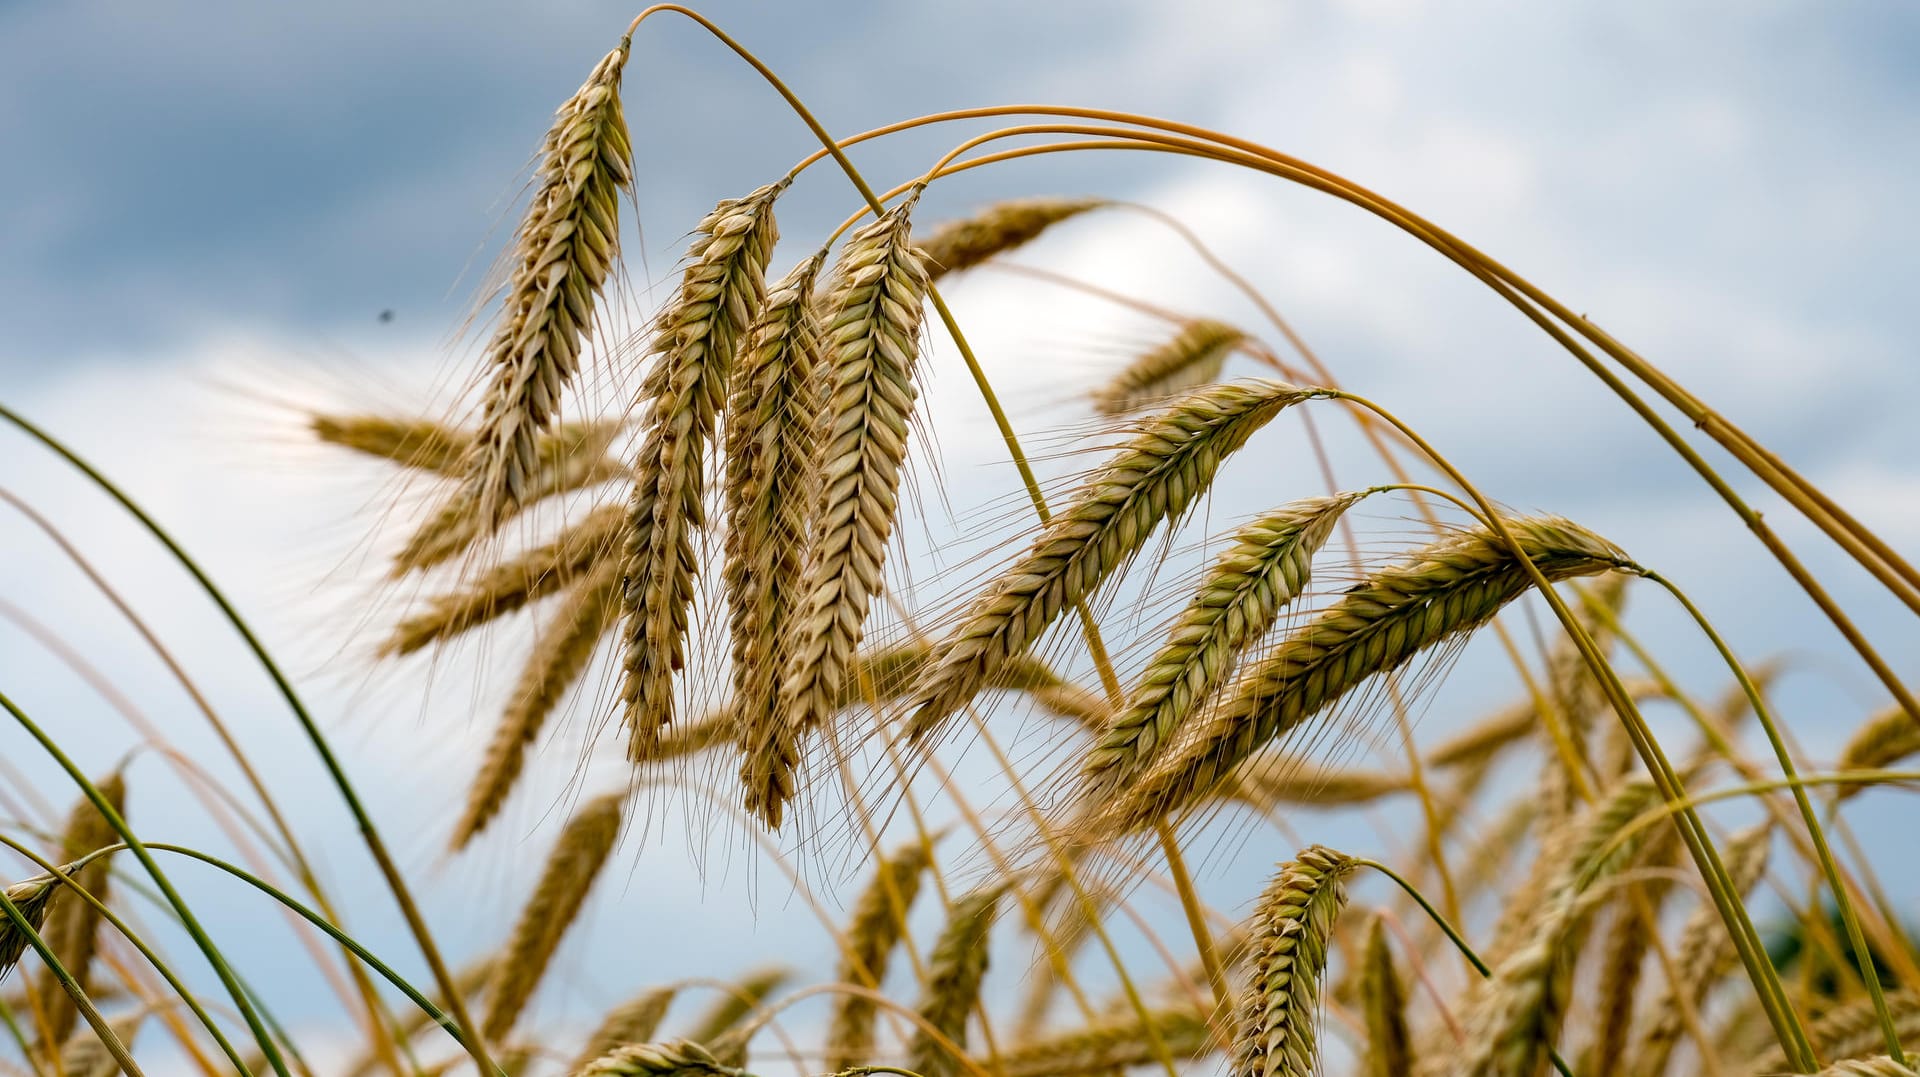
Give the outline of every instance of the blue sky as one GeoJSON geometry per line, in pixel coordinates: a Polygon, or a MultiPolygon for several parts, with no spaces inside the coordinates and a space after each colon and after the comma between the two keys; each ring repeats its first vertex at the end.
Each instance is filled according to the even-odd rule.
{"type": "MultiPolygon", "coordinates": [[[[510,223],[517,182],[552,110],[615,39],[634,11],[601,3],[367,4],[0,5],[0,397],[79,444],[200,551],[297,671],[382,810],[402,819],[441,811],[492,705],[445,669],[428,704],[420,671],[366,671],[364,536],[384,491],[380,477],[299,446],[288,404],[400,405],[465,377],[471,351],[449,343],[510,223]]],[[[1905,550],[1920,540],[1920,468],[1911,403],[1920,387],[1910,323],[1919,271],[1920,12],[1887,3],[1524,4],[1354,0],[1311,4],[716,4],[703,8],[777,68],[835,131],[848,132],[933,109],[1022,101],[1104,105],[1191,120],[1261,141],[1353,177],[1442,223],[1589,315],[1780,451],[1905,550]]],[[[1805,668],[1782,684],[1782,711],[1819,759],[1880,699],[1874,685],[1744,531],[1621,407],[1515,313],[1425,248],[1350,208],[1263,177],[1143,155],[1071,155],[974,173],[934,189],[922,213],[948,217],[1011,194],[1105,194],[1174,212],[1275,299],[1349,386],[1399,410],[1498,499],[1585,521],[1688,586],[1746,655],[1802,655],[1805,668]]],[[[642,31],[626,79],[641,231],[629,239],[634,311],[673,269],[687,229],[715,200],[766,183],[812,147],[808,135],[731,55],[681,21],[662,18],[642,31]]],[[[16,436],[2,436],[8,486],[73,530],[164,628],[287,787],[313,795],[309,824],[348,887],[367,883],[350,837],[233,641],[139,537],[16,436]]],[[[1086,417],[1071,395],[1151,332],[1099,303],[986,271],[954,285],[955,303],[1026,435],[1055,437],[1086,417]]],[[[43,615],[196,752],[212,750],[162,670],[24,524],[0,520],[0,596],[43,615]]],[[[1257,316],[1150,220],[1120,211],[1066,228],[1022,258],[1171,306],[1254,324],[1257,316]]],[[[991,427],[950,351],[934,350],[930,396],[950,503],[964,514],[1013,490],[991,427]]],[[[460,947],[486,936],[517,900],[514,841],[448,866],[429,835],[402,844],[460,947]]],[[[8,626],[0,626],[0,679],[75,730],[89,766],[109,766],[128,741],[105,706],[8,626]]],[[[1740,483],[1911,676],[1915,625],[1753,483],[1740,483]]],[[[1229,479],[1191,540],[1264,505],[1319,490],[1296,431],[1257,445],[1262,461],[1229,479]]],[[[857,205],[843,181],[821,168],[782,201],[785,263],[857,205]]],[[[741,871],[673,897],[642,884],[669,861],[650,853],[609,908],[683,917],[736,900],[741,871]]],[[[741,967],[806,920],[763,870],[750,933],[720,943],[722,971],[741,967]]],[[[1709,653],[1648,595],[1638,623],[1699,691],[1718,688],[1709,653]]],[[[975,126],[915,134],[856,157],[890,182],[916,173],[975,126]]],[[[579,745],[559,743],[518,832],[539,831],[579,745]]],[[[1507,694],[1503,686],[1449,686],[1428,717],[1437,726],[1507,694]]],[[[1379,481],[1352,437],[1332,432],[1350,485],[1379,481]]],[[[585,993],[620,986],[605,958],[573,956],[585,993]]],[[[472,662],[508,674],[517,637],[505,636],[472,662]]],[[[156,797],[139,807],[190,832],[205,826],[156,797]]],[[[360,914],[374,938],[402,945],[372,898],[360,914]]],[[[274,926],[237,913],[234,929],[270,941],[274,926]]],[[[28,757],[17,734],[0,732],[8,761],[28,757]]]]}

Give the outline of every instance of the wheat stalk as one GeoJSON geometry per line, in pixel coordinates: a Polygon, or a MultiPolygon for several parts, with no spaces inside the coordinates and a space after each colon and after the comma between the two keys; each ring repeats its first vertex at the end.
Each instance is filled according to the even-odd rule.
{"type": "Polygon", "coordinates": [[[1251,980],[1241,1006],[1241,1025],[1235,1041],[1232,1073],[1237,1077],[1313,1077],[1318,1065],[1317,1031],[1320,983],[1326,967],[1328,942],[1335,920],[1346,899],[1343,881],[1357,867],[1353,858],[1315,844],[1281,867],[1260,897],[1255,909],[1251,980]]]}
{"type": "MultiPolygon", "coordinates": [[[[979,1001],[981,985],[988,967],[988,937],[1006,887],[1005,883],[980,888],[956,900],[929,957],[926,983],[918,1011],[925,1023],[960,1050],[966,1048],[968,1016],[979,1001]]],[[[956,1077],[962,1060],[923,1027],[918,1027],[909,1045],[907,1067],[923,1077],[956,1077]]]]}
{"type": "Polygon", "coordinates": [[[747,809],[777,828],[792,790],[798,740],[830,717],[861,640],[870,601],[881,588],[887,542],[892,530],[916,398],[915,373],[927,280],[922,260],[910,241],[910,216],[918,190],[850,237],[840,262],[825,335],[826,410],[814,468],[821,490],[811,510],[807,567],[781,692],[782,722],[788,731],[763,765],[766,783],[746,789],[747,809]]]}
{"type": "MultiPolygon", "coordinates": [[[[102,916],[95,905],[76,896],[56,905],[48,914],[42,938],[84,991],[92,993],[91,974],[97,950],[102,916]]],[[[81,797],[71,809],[60,837],[60,859],[70,862],[119,842],[120,836],[90,798],[81,797]]],[[[46,1009],[43,1033],[46,1043],[61,1043],[73,1032],[79,1012],[49,972],[42,980],[46,1009]]],[[[105,857],[92,861],[72,876],[75,884],[102,904],[108,901],[112,875],[110,862],[105,857]]],[[[126,786],[124,774],[116,770],[95,784],[100,794],[119,814],[125,814],[126,786]]]]}
{"type": "Polygon", "coordinates": [[[662,1043],[626,1045],[573,1070],[574,1077],[747,1077],[741,1070],[722,1064],[702,1045],[685,1040],[673,1040],[662,1043]]]}
{"type": "Polygon", "coordinates": [[[924,259],[930,279],[937,279],[948,273],[964,271],[1032,240],[1052,225],[1107,204],[1102,198],[1054,198],[1011,199],[994,204],[974,217],[941,223],[923,240],[916,241],[924,259]]]}
{"type": "Polygon", "coordinates": [[[1245,333],[1233,325],[1203,318],[1187,321],[1170,339],[1142,354],[1092,393],[1094,411],[1104,416],[1116,416],[1154,405],[1175,394],[1216,381],[1229,355],[1247,339],[1245,333]]]}
{"type": "Polygon", "coordinates": [[[1404,1077],[1414,1072],[1412,1045],[1406,1019],[1407,1001],[1404,988],[1395,969],[1382,916],[1375,916],[1369,921],[1360,979],[1361,1008],[1367,1033],[1365,1071],[1368,1077],[1404,1077]]]}
{"type": "Polygon", "coordinates": [[[722,200],[698,225],[679,293],[657,321],[652,347],[658,358],[641,391],[647,407],[628,511],[623,619],[625,654],[622,696],[631,759],[644,761],[673,717],[672,680],[681,667],[696,576],[695,540],[705,524],[704,487],[706,447],[727,397],[728,379],[739,345],[765,300],[764,270],[778,236],[772,208],[785,182],[759,188],[742,198],[722,200]]]}
{"type": "MultiPolygon", "coordinates": [[[[873,877],[857,899],[846,932],[846,941],[836,979],[842,982],[877,989],[884,983],[893,952],[906,934],[906,916],[917,896],[930,858],[926,845],[916,842],[903,846],[877,866],[873,877]]],[[[868,1059],[874,1046],[873,1026],[876,1010],[875,1000],[862,994],[844,993],[837,995],[827,1037],[827,1061],[832,1070],[843,1070],[868,1059]]]]}
{"type": "Polygon", "coordinates": [[[1155,1062],[1159,1057],[1152,1047],[1155,1038],[1175,1060],[1199,1059],[1211,1053],[1219,1046],[1204,1014],[1189,1006],[1150,1011],[1146,1022],[1132,1015],[1099,1019],[1066,1033],[1010,1045],[997,1054],[1001,1077],[1078,1077],[1082,1075],[1112,1073],[1155,1062]]]}
{"type": "Polygon", "coordinates": [[[523,667],[486,750],[449,844],[455,852],[464,848],[494,819],[507,800],[524,767],[527,751],[569,690],[585,672],[601,638],[616,618],[619,591],[618,562],[609,558],[593,569],[593,574],[576,585],[544,629],[523,667]]]}
{"type": "Polygon", "coordinates": [[[486,350],[486,363],[493,373],[484,401],[466,488],[456,497],[471,501],[482,520],[500,522],[522,503],[537,465],[538,435],[552,424],[562,392],[577,371],[579,355],[593,323],[596,304],[616,258],[619,244],[618,204],[620,192],[631,187],[631,148],[619,97],[621,75],[630,45],[625,38],[598,64],[578,91],[561,106],[542,146],[537,189],[515,236],[514,270],[506,288],[501,320],[486,350]]]}
{"type": "Polygon", "coordinates": [[[566,931],[571,926],[619,838],[625,794],[610,794],[585,804],[563,830],[496,964],[487,991],[488,1009],[480,1030],[488,1040],[501,1041],[512,1029],[545,972],[566,931]]]}
{"type": "Polygon", "coordinates": [[[1130,442],[1080,486],[1067,508],[1045,524],[1029,549],[978,597],[945,643],[943,657],[921,687],[908,724],[908,737],[919,743],[931,737],[946,718],[968,702],[1006,662],[1026,651],[1061,613],[1087,598],[1138,553],[1161,522],[1176,523],[1210,484],[1222,461],[1283,409],[1319,393],[1276,381],[1246,381],[1197,389],[1140,424],[1130,442]]]}
{"type": "Polygon", "coordinates": [[[1524,555],[1549,582],[1596,574],[1629,564],[1617,548],[1576,524],[1554,517],[1517,517],[1504,521],[1518,544],[1518,554],[1488,529],[1477,527],[1424,547],[1348,592],[1277,646],[1241,679],[1233,696],[1170,747],[1162,745],[1159,759],[1141,764],[1142,778],[1090,819],[1092,833],[1124,833],[1182,808],[1209,791],[1254,751],[1301,726],[1371,677],[1395,670],[1429,647],[1472,632],[1533,585],[1519,557],[1524,555]]]}
{"type": "Polygon", "coordinates": [[[1364,495],[1350,493],[1292,503],[1241,528],[1207,573],[1196,594],[1176,619],[1166,640],[1147,662],[1125,708],[1112,719],[1082,765],[1082,776],[1090,790],[1111,789],[1136,776],[1140,768],[1229,673],[1238,655],[1270,629],[1284,608],[1303,591],[1310,578],[1313,558],[1331,534],[1341,514],[1364,495]]]}

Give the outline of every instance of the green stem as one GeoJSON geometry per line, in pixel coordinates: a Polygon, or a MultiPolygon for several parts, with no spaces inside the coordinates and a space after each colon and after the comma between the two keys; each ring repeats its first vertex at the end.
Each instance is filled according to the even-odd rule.
{"type": "Polygon", "coordinates": [[[76,1009],[94,1031],[128,1077],[144,1077],[143,1073],[128,1053],[127,1048],[96,1008],[80,986],[13,901],[6,894],[4,888],[0,888],[0,911],[23,936],[71,999],[76,1009]]]}

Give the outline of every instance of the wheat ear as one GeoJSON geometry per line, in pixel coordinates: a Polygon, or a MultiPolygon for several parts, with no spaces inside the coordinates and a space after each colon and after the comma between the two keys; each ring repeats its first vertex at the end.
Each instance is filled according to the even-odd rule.
{"type": "Polygon", "coordinates": [[[473,583],[460,590],[432,597],[420,612],[402,620],[379,649],[382,657],[406,656],[432,644],[442,642],[570,587],[613,556],[623,518],[617,507],[602,507],[568,528],[553,541],[490,568],[473,583]]]}
{"type": "Polygon", "coordinates": [[[790,972],[784,967],[770,966],[747,974],[733,988],[722,993],[692,1025],[686,1039],[713,1047],[728,1034],[740,1026],[740,1022],[755,1010],[789,978],[790,972]]]}
{"type": "Polygon", "coordinates": [[[602,637],[617,617],[619,582],[616,560],[608,558],[574,588],[542,631],[523,668],[485,752],[449,844],[455,852],[465,848],[500,812],[523,770],[528,750],[549,718],[587,668],[602,637]]]}
{"type": "Polygon", "coordinates": [[[620,77],[630,49],[624,37],[558,112],[543,144],[536,191],[515,236],[514,269],[506,288],[500,322],[487,348],[486,361],[492,372],[476,436],[468,488],[456,496],[472,501],[480,518],[501,521],[522,503],[538,464],[538,435],[552,424],[562,392],[577,370],[580,352],[592,328],[596,305],[616,260],[619,241],[618,204],[621,190],[631,188],[631,148],[620,101],[620,77]]]}
{"type": "MultiPolygon", "coordinates": [[[[929,858],[926,845],[916,842],[905,845],[881,862],[855,904],[846,933],[846,942],[837,977],[841,981],[878,990],[885,980],[893,953],[905,935],[907,914],[917,896],[929,858]]],[[[837,1072],[868,1060],[874,1047],[875,1001],[864,995],[844,993],[836,995],[827,1040],[828,1066],[837,1072]]]]}
{"type": "MultiPolygon", "coordinates": [[[[67,1077],[119,1077],[123,1068],[102,1039],[91,1027],[62,1038],[63,1045],[59,1053],[59,1071],[67,1077]]],[[[133,1013],[115,1020],[109,1025],[123,1046],[130,1047],[149,1015],[145,1007],[133,1013]]]]}
{"type": "Polygon", "coordinates": [[[1092,394],[1094,410],[1101,415],[1116,416],[1155,405],[1176,394],[1217,380],[1230,353],[1246,340],[1246,334],[1235,326],[1210,319],[1194,319],[1183,324],[1173,337],[1137,357],[1092,394]]]}
{"type": "Polygon", "coordinates": [[[966,270],[1033,240],[1050,226],[1106,204],[1104,199],[1046,197],[997,202],[974,217],[945,222],[936,227],[925,239],[916,241],[926,261],[929,277],[935,280],[948,273],[966,270]]]}
{"type": "MultiPolygon", "coordinates": [[[[918,1010],[925,1023],[962,1051],[966,1047],[968,1017],[979,1001],[981,986],[988,967],[988,939],[1006,884],[981,887],[953,902],[948,921],[934,946],[928,962],[927,980],[918,1010]]],[[[925,1027],[918,1027],[909,1045],[907,1067],[923,1077],[956,1077],[961,1064],[953,1051],[930,1035],[925,1027]]]]}
{"type": "Polygon", "coordinates": [[[1182,722],[1229,673],[1237,657],[1271,628],[1283,609],[1306,589],[1313,560],[1343,512],[1364,495],[1350,493],[1296,502],[1256,520],[1235,532],[1227,549],[1209,569],[1196,594],[1175,621],[1166,640],[1146,664],[1124,710],[1116,714],[1084,761],[1081,774],[1089,790],[1114,788],[1137,775],[1182,722]]]}
{"type": "Polygon", "coordinates": [[[1407,1001],[1403,985],[1395,969],[1383,918],[1375,916],[1368,925],[1360,982],[1361,1007],[1367,1032],[1365,1071],[1368,1077],[1404,1077],[1414,1072],[1412,1044],[1406,1020],[1407,1001]]]}
{"type": "Polygon", "coordinates": [[[741,779],[751,804],[785,800],[792,789],[769,790],[772,782],[790,779],[791,770],[777,764],[797,754],[779,709],[779,692],[802,595],[808,509],[818,498],[819,479],[813,469],[821,410],[821,331],[812,293],[825,254],[816,254],[793,269],[771,291],[743,346],[732,381],[726,442],[725,499],[727,528],[723,580],[728,598],[733,662],[733,708],[737,724],[736,739],[742,755],[741,779]]]}
{"type": "Polygon", "coordinates": [[[675,997],[675,988],[666,987],[647,990],[609,1010],[586,1042],[578,1057],[568,1068],[568,1072],[579,1072],[595,1061],[626,1045],[644,1044],[653,1036],[675,997]]]}
{"type": "MultiPolygon", "coordinates": [[[[1884,1033],[1872,998],[1860,996],[1839,1004],[1826,1012],[1807,1031],[1816,1053],[1825,1057],[1858,1060],[1884,1048],[1884,1033]]],[[[1910,989],[1888,994],[1887,1001],[1898,1037],[1904,1041],[1920,1035],[1920,992],[1910,989]]],[[[1750,1072],[1768,1075],[1786,1073],[1787,1064],[1776,1046],[1746,1068],[1750,1072]]]]}
{"type": "Polygon", "coordinates": [[[746,790],[748,810],[777,828],[792,790],[798,740],[830,717],[862,638],[870,600],[881,590],[887,543],[892,531],[916,398],[915,373],[927,280],[921,258],[910,242],[910,216],[918,190],[850,237],[838,268],[825,337],[826,410],[813,469],[820,478],[820,494],[811,508],[807,568],[781,693],[782,721],[789,731],[783,753],[766,761],[767,782],[746,790]]]}
{"type": "Polygon", "coordinates": [[[1232,1073],[1237,1077],[1312,1077],[1318,1070],[1317,1032],[1320,985],[1325,971],[1329,939],[1337,914],[1345,902],[1344,880],[1356,867],[1354,859],[1317,844],[1301,852],[1295,860],[1283,865],[1262,894],[1255,909],[1251,981],[1241,1007],[1241,1025],[1235,1041],[1232,1073]]]}
{"type": "MultiPolygon", "coordinates": [[[[1920,725],[1904,709],[1893,707],[1878,713],[1855,731],[1843,750],[1836,768],[1841,771],[1886,768],[1920,752],[1920,725]]],[[[1865,785],[1851,784],[1838,787],[1843,799],[1869,788],[1865,785]]]]}
{"type": "Polygon", "coordinates": [[[685,1039],[652,1044],[633,1044],[621,1047],[573,1071],[574,1077],[748,1077],[741,1070],[722,1064],[703,1046],[685,1039]]]}
{"type": "Polygon", "coordinates": [[[411,468],[449,475],[460,475],[470,458],[473,442],[471,435],[450,425],[425,419],[405,419],[372,414],[332,414],[316,413],[309,416],[308,428],[318,441],[411,468]]]}
{"type": "MultiPolygon", "coordinates": [[[[34,932],[39,932],[44,923],[59,884],[55,877],[49,874],[34,877],[5,887],[5,896],[17,909],[23,919],[34,932]]],[[[29,946],[28,936],[9,918],[0,919],[0,979],[14,967],[29,946]]]]}
{"type": "Polygon", "coordinates": [[[1014,1044],[998,1052],[999,1072],[1004,1077],[1077,1077],[1118,1072],[1157,1061],[1158,1056],[1151,1046],[1156,1037],[1170,1056],[1178,1060],[1199,1059],[1213,1052],[1218,1045],[1205,1015],[1188,1006],[1151,1011],[1145,1024],[1136,1016],[1105,1018],[1061,1034],[1014,1044]]]}
{"type": "MultiPolygon", "coordinates": [[[[94,905],[74,895],[54,907],[45,920],[44,940],[82,989],[91,991],[91,971],[96,954],[102,917],[94,905]]],[[[92,852],[116,844],[121,838],[89,798],[82,798],[71,809],[60,838],[60,858],[73,862],[92,852]]],[[[43,980],[46,1003],[44,1034],[47,1043],[61,1043],[73,1032],[78,1015],[72,1001],[49,973],[43,980]]],[[[75,883],[102,904],[108,902],[111,883],[111,864],[105,857],[92,861],[72,876],[75,883]]],[[[126,787],[124,775],[117,770],[97,782],[97,789],[116,812],[125,815],[126,787]]]]}
{"type": "Polygon", "coordinates": [[[1273,381],[1250,381],[1210,386],[1184,396],[1139,425],[1128,443],[1077,490],[1067,508],[1042,527],[1032,546],[977,598],[945,643],[941,662],[925,677],[908,724],[909,738],[922,743],[993,678],[997,669],[1032,646],[1061,613],[1089,597],[1143,548],[1159,524],[1177,522],[1211,483],[1221,463],[1280,411],[1320,392],[1273,381]]]}
{"type": "Polygon", "coordinates": [[[644,761],[673,717],[673,679],[682,664],[696,575],[695,541],[705,524],[704,487],[707,446],[727,397],[727,382],[739,345],[765,299],[764,270],[778,236],[772,208],[785,182],[759,188],[742,198],[722,200],[698,225],[679,293],[658,319],[652,346],[658,357],[641,390],[647,406],[642,444],[634,467],[629,512],[623,605],[625,654],[622,696],[631,760],[644,761]]]}
{"type": "Polygon", "coordinates": [[[1352,589],[1287,638],[1242,677],[1232,696],[1156,760],[1141,765],[1142,778],[1091,820],[1095,832],[1126,832],[1181,809],[1203,796],[1260,747],[1283,736],[1333,705],[1368,679],[1395,670],[1429,647],[1464,635],[1481,626],[1533,585],[1519,557],[1525,556],[1549,582],[1597,574],[1629,564],[1621,551],[1586,529],[1557,517],[1516,517],[1504,521],[1518,544],[1518,553],[1483,526],[1455,534],[1419,550],[1352,589]]]}
{"type": "Polygon", "coordinates": [[[1284,807],[1331,807],[1364,804],[1411,789],[1406,777],[1381,771],[1325,768],[1293,756],[1261,752],[1241,764],[1210,795],[1214,798],[1242,803],[1260,812],[1270,813],[1284,807]]]}
{"type": "Polygon", "coordinates": [[[1816,1077],[1920,1077],[1920,1072],[1887,1056],[1843,1060],[1823,1070],[1816,1077]]]}
{"type": "Polygon", "coordinates": [[[610,794],[585,804],[563,830],[496,964],[487,992],[488,1009],[480,1031],[490,1041],[502,1040],[512,1029],[545,972],[566,931],[571,926],[616,843],[621,827],[624,794],[610,794]]]}

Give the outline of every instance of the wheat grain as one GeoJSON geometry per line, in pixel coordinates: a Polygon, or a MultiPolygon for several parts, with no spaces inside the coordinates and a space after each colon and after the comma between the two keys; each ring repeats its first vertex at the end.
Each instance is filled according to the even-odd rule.
{"type": "Polygon", "coordinates": [[[568,1068],[569,1073],[582,1071],[593,1062],[626,1045],[645,1044],[657,1030],[676,994],[675,988],[667,987],[647,990],[609,1010],[586,1042],[580,1054],[568,1068]]]}
{"type": "Polygon", "coordinates": [[[575,1077],[747,1077],[741,1070],[722,1064],[702,1045],[685,1040],[673,1040],[654,1044],[633,1044],[621,1047],[573,1071],[575,1077]]]}
{"type": "MultiPolygon", "coordinates": [[[[926,985],[917,1011],[926,1024],[962,1051],[966,1048],[968,1017],[978,1002],[982,983],[988,967],[988,937],[1006,886],[1001,884],[980,888],[954,901],[948,919],[929,956],[926,985]]],[[[962,1060],[923,1027],[919,1027],[908,1046],[908,1068],[924,1077],[956,1077],[962,1060]]]]}
{"type": "MultiPolygon", "coordinates": [[[[92,974],[102,918],[96,906],[74,894],[48,912],[43,939],[83,990],[92,993],[92,974]]],[[[119,842],[120,836],[90,798],[82,797],[71,809],[60,837],[60,859],[70,862],[119,842]]],[[[43,1035],[46,1043],[62,1043],[73,1032],[78,1014],[71,1000],[49,973],[41,979],[46,1008],[43,1035]]],[[[105,857],[90,862],[72,877],[76,885],[103,905],[110,899],[111,864],[105,857]]],[[[115,771],[95,784],[100,794],[116,812],[125,815],[126,785],[123,772],[115,771]]]]}
{"type": "Polygon", "coordinates": [[[592,329],[596,305],[616,258],[619,242],[618,202],[620,192],[631,187],[631,148],[618,93],[630,43],[626,38],[598,64],[578,91],[560,108],[542,146],[537,189],[515,235],[512,276],[506,287],[501,320],[485,351],[491,373],[470,463],[471,477],[456,498],[471,501],[479,517],[497,523],[522,504],[537,464],[538,435],[554,421],[561,394],[576,372],[580,352],[592,329]]]}
{"type": "MultiPolygon", "coordinates": [[[[807,568],[781,693],[782,722],[790,731],[781,744],[794,744],[830,717],[862,638],[870,600],[881,590],[887,542],[893,527],[916,397],[915,373],[927,280],[922,260],[909,241],[911,214],[917,191],[849,238],[840,264],[825,336],[826,413],[814,466],[821,492],[811,508],[807,568]]],[[[791,793],[795,757],[782,756],[765,761],[766,783],[747,789],[747,809],[777,828],[791,793]]]]}
{"type": "MultiPolygon", "coordinates": [[[[930,858],[926,845],[916,842],[904,846],[882,861],[855,904],[846,933],[846,941],[836,978],[842,982],[877,989],[884,983],[892,954],[906,934],[906,915],[914,903],[930,858]]],[[[830,1068],[840,1071],[869,1059],[874,1044],[873,1028],[876,1006],[872,997],[844,992],[836,996],[827,1038],[827,1057],[830,1068]]]]}
{"type": "Polygon", "coordinates": [[[926,263],[929,279],[937,279],[948,273],[966,270],[1033,240],[1050,226],[1108,203],[1099,198],[1034,198],[1000,201],[973,217],[941,223],[923,240],[916,242],[926,263]]]}
{"type": "Polygon", "coordinates": [[[1251,979],[1241,1007],[1241,1024],[1234,1046],[1232,1073],[1237,1077],[1312,1077],[1318,1067],[1317,1031],[1320,983],[1326,967],[1328,943],[1335,919],[1345,902],[1344,880],[1356,867],[1352,858],[1317,844],[1301,852],[1294,860],[1281,866],[1255,907],[1251,979]]]}
{"type": "Polygon", "coordinates": [[[1364,1070],[1369,1077],[1404,1077],[1414,1072],[1411,1040],[1406,1021],[1407,996],[1394,966],[1382,916],[1376,916],[1369,920],[1360,980],[1360,998],[1367,1035],[1364,1070]]]}
{"type": "Polygon", "coordinates": [[[1222,461],[1282,410],[1319,392],[1273,381],[1249,381],[1207,387],[1182,397],[1154,417],[1142,421],[1128,444],[1081,485],[1067,508],[1042,527],[1031,547],[995,580],[973,604],[944,645],[942,658],[920,689],[907,729],[910,739],[922,743],[988,682],[999,667],[1027,650],[1062,612],[1085,600],[1142,549],[1159,524],[1177,522],[1207,488],[1222,461]]]}
{"type": "Polygon", "coordinates": [[[500,1041],[511,1031],[546,970],[560,942],[573,922],[618,840],[625,794],[611,794],[589,802],[569,821],[549,855],[541,875],[496,963],[487,991],[488,1010],[481,1024],[481,1033],[489,1040],[500,1041]]]}
{"type": "MultiPolygon", "coordinates": [[[[62,1035],[58,1063],[59,1071],[67,1077],[116,1077],[123,1072],[121,1064],[98,1033],[91,1027],[68,1036],[62,1035]]],[[[112,1021],[109,1026],[122,1045],[130,1049],[148,1014],[143,1007],[139,1012],[112,1021]]]]}
{"type": "Polygon", "coordinates": [[[1171,396],[1216,381],[1229,355],[1246,340],[1246,334],[1235,326],[1210,319],[1194,319],[1184,324],[1172,338],[1142,354],[1092,394],[1094,410],[1101,415],[1116,416],[1158,404],[1171,396]]]}

